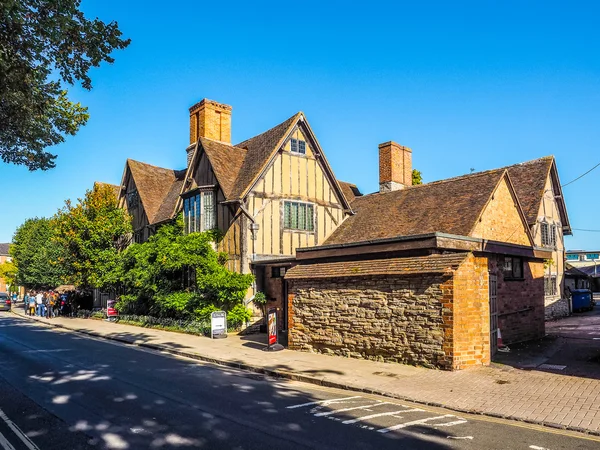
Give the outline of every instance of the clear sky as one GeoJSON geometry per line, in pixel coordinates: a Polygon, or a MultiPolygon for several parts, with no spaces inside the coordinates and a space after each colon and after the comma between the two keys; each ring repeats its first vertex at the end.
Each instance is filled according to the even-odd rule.
{"type": "MultiPolygon", "coordinates": [[[[413,149],[413,166],[422,171],[425,182],[517,163],[551,154],[556,156],[561,183],[567,183],[600,162],[600,35],[598,2],[566,1],[428,1],[353,2],[343,1],[264,2],[146,1],[84,0],[83,7],[88,16],[117,21],[125,35],[133,40],[129,48],[115,53],[116,63],[92,70],[93,91],[71,88],[71,97],[89,107],[90,121],[78,134],[52,150],[59,154],[56,170],[29,173],[25,168],[0,163],[1,197],[0,243],[10,241],[16,227],[29,217],[52,215],[66,198],[77,199],[97,180],[119,185],[126,157],[169,168],[184,168],[189,135],[189,107],[204,97],[232,105],[232,140],[236,144],[277,124],[299,111],[304,111],[338,179],[356,183],[364,194],[378,190],[378,143],[394,140],[413,149]]],[[[571,222],[574,229],[600,230],[600,210],[596,196],[600,182],[600,168],[563,189],[571,222]]],[[[600,233],[577,231],[565,241],[569,249],[600,249],[600,233]]]]}

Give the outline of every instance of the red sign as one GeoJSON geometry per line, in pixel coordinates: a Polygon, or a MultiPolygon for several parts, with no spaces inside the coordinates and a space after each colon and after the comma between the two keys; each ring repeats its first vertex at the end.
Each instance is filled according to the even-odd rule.
{"type": "Polygon", "coordinates": [[[118,312],[115,308],[116,302],[115,300],[108,300],[107,305],[107,317],[113,317],[118,316],[118,312]]]}
{"type": "Polygon", "coordinates": [[[268,310],[268,344],[269,346],[273,345],[277,343],[277,310],[274,308],[268,310]]]}

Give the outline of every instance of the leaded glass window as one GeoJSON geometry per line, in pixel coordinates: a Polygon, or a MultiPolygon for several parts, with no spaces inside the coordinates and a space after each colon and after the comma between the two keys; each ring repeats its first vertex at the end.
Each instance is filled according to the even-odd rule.
{"type": "Polygon", "coordinates": [[[203,191],[184,199],[184,232],[189,233],[206,231],[215,228],[216,224],[216,211],[213,191],[203,191]]]}
{"type": "Polygon", "coordinates": [[[310,204],[297,202],[284,202],[284,228],[305,231],[314,231],[314,206],[310,204]]]}

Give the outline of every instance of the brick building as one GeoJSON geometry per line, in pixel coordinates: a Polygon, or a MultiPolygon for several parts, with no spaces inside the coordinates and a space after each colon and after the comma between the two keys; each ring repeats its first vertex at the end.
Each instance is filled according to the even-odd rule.
{"type": "Polygon", "coordinates": [[[231,143],[232,107],[205,99],[189,109],[190,141],[181,170],[163,168],[128,159],[118,191],[118,203],[133,216],[134,241],[145,242],[160,225],[183,213],[186,234],[216,228],[223,234],[217,250],[228,254],[228,269],[255,275],[256,282],[248,294],[248,302],[256,291],[265,292],[269,307],[278,307],[281,327],[291,329],[290,347],[451,368],[488,363],[494,352],[498,325],[507,343],[543,336],[545,315],[568,314],[568,303],[562,299],[563,236],[571,232],[553,156],[511,166],[412,187],[412,150],[389,141],[379,146],[380,192],[363,197],[355,185],[337,180],[313,131],[302,111],[266,131],[236,144],[231,143]],[[374,329],[394,323],[384,342],[374,329]],[[367,333],[357,323],[366,325],[367,333]]]}
{"type": "Polygon", "coordinates": [[[537,245],[507,167],[411,187],[410,150],[394,143],[380,145],[380,192],[356,198],[351,204],[354,214],[345,220],[321,246],[296,250],[298,265],[287,272],[289,311],[289,346],[294,349],[332,353],[369,359],[404,362],[448,369],[460,369],[477,364],[488,364],[496,349],[497,333],[500,328],[505,342],[516,342],[542,337],[544,333],[544,262],[553,256],[551,250],[537,245]]]}

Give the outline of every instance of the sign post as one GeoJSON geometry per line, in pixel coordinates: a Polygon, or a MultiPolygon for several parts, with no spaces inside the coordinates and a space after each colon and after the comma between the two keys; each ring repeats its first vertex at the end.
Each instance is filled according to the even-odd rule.
{"type": "Polygon", "coordinates": [[[211,313],[211,338],[214,339],[227,338],[227,332],[226,311],[216,311],[211,313]]]}
{"type": "Polygon", "coordinates": [[[277,351],[285,349],[281,344],[278,343],[278,337],[277,314],[277,308],[269,308],[267,316],[267,322],[268,344],[265,350],[268,351],[277,351]]]}

